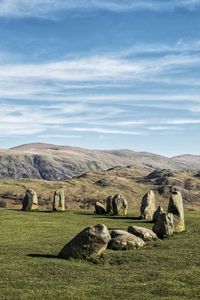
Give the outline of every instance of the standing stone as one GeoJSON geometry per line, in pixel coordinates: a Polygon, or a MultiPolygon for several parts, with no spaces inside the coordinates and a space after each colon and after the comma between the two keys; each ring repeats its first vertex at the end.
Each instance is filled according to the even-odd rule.
{"type": "Polygon", "coordinates": [[[183,202],[181,194],[176,188],[172,189],[171,196],[169,202],[168,208],[168,212],[173,214],[174,218],[174,232],[178,233],[184,231],[185,229],[184,213],[183,202]]]}
{"type": "Polygon", "coordinates": [[[149,241],[158,239],[157,238],[157,235],[150,229],[149,229],[142,227],[135,226],[132,226],[128,227],[128,232],[138,237],[139,237],[145,241],[149,241]]]}
{"type": "Polygon", "coordinates": [[[118,194],[114,196],[112,200],[113,212],[114,215],[127,215],[128,209],[128,203],[124,197],[122,195],[118,194]]]}
{"type": "Polygon", "coordinates": [[[61,187],[60,189],[56,190],[54,194],[53,205],[53,211],[58,211],[56,212],[65,211],[65,196],[64,191],[61,187]]]}
{"type": "Polygon", "coordinates": [[[157,235],[159,238],[163,239],[163,238],[171,236],[173,233],[173,214],[169,213],[161,213],[163,214],[159,214],[157,220],[156,218],[156,223],[154,225],[152,229],[157,235]]]}
{"type": "Polygon", "coordinates": [[[163,213],[164,211],[163,207],[160,205],[159,205],[157,209],[154,213],[153,216],[153,222],[155,223],[159,215],[163,213]]]}
{"type": "Polygon", "coordinates": [[[106,210],[104,206],[98,201],[95,203],[95,213],[98,214],[106,214],[106,210]]]}
{"type": "Polygon", "coordinates": [[[109,214],[113,214],[113,203],[112,205],[113,196],[109,196],[106,201],[106,212],[109,214]]]}
{"type": "Polygon", "coordinates": [[[102,224],[97,224],[99,225],[89,227],[83,230],[68,243],[66,244],[60,252],[58,256],[61,258],[65,259],[74,258],[87,258],[91,256],[95,256],[99,255],[107,248],[108,242],[109,242],[111,238],[108,230],[106,226],[102,224]]]}
{"type": "Polygon", "coordinates": [[[38,198],[37,194],[33,189],[29,188],[26,191],[23,201],[22,206],[22,211],[28,211],[37,210],[38,208],[38,198]]]}
{"type": "Polygon", "coordinates": [[[141,214],[141,218],[146,220],[151,221],[153,220],[153,216],[156,209],[155,204],[155,195],[153,191],[151,189],[149,192],[144,195],[142,201],[140,209],[141,214]]]}
{"type": "Polygon", "coordinates": [[[108,245],[108,248],[114,250],[126,250],[138,248],[145,246],[145,242],[140,238],[132,234],[122,230],[114,230],[112,231],[111,232],[111,239],[108,245]]]}

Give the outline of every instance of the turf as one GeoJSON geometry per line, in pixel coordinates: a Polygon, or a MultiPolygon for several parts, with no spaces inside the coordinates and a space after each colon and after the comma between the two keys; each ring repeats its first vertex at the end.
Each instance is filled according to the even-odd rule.
{"type": "Polygon", "coordinates": [[[77,260],[62,260],[57,258],[58,251],[75,235],[87,226],[103,223],[109,228],[127,229],[133,223],[151,228],[152,224],[142,222],[133,218],[137,213],[132,213],[126,218],[96,216],[90,212],[80,211],[68,211],[64,213],[33,212],[29,213],[13,210],[0,209],[0,216],[1,227],[0,236],[0,299],[37,299],[41,300],[74,299],[82,300],[87,299],[169,299],[200,299],[200,245],[199,241],[200,223],[200,211],[186,211],[186,232],[161,241],[152,242],[143,249],[127,251],[118,251],[106,250],[102,257],[85,261],[77,260]]]}

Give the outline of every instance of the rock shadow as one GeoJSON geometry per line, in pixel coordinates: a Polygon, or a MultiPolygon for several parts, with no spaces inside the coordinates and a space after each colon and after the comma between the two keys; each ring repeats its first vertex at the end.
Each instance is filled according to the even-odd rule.
{"type": "Polygon", "coordinates": [[[35,258],[49,258],[60,259],[58,255],[45,254],[33,253],[29,253],[31,254],[27,254],[27,256],[35,258]]]}

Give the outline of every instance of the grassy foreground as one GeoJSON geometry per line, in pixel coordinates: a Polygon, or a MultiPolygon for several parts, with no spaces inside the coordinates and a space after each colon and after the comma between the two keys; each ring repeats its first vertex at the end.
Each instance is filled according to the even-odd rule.
{"type": "MultiPolygon", "coordinates": [[[[74,235],[87,226],[103,223],[109,228],[127,229],[133,223],[139,225],[143,222],[131,218],[133,214],[126,218],[103,217],[81,211],[68,211],[64,213],[33,212],[27,213],[12,210],[0,209],[0,216],[0,299],[36,299],[40,300],[75,299],[142,299],[200,299],[200,244],[199,240],[200,224],[200,212],[186,212],[186,220],[187,232],[172,237],[163,241],[153,242],[143,249],[128,251],[117,251],[107,250],[103,256],[96,260],[83,261],[79,260],[63,260],[55,258],[59,251],[74,235]]],[[[153,224],[143,223],[146,227],[151,228],[153,224]]]]}

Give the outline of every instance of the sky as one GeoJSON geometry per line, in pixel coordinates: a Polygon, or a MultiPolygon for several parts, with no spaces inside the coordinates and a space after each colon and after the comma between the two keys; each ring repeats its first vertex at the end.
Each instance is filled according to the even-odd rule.
{"type": "Polygon", "coordinates": [[[76,146],[92,149],[131,149],[137,151],[146,151],[171,156],[187,153],[200,154],[200,8],[200,0],[46,0],[0,0],[0,148],[7,148],[26,143],[39,142],[76,146]]]}

